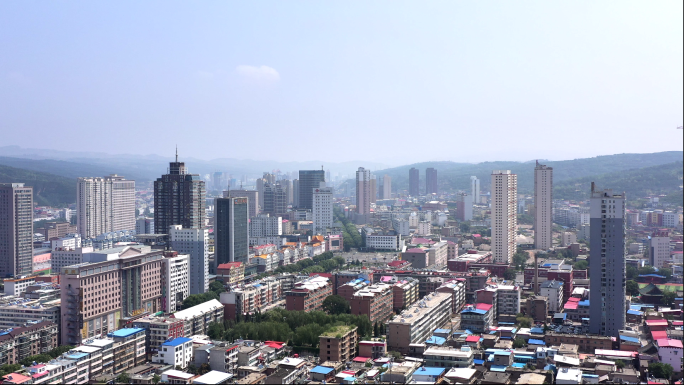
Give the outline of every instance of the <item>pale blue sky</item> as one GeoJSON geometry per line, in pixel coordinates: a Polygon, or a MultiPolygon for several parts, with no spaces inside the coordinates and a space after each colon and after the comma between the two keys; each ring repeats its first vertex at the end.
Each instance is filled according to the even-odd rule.
{"type": "Polygon", "coordinates": [[[682,142],[683,96],[682,1],[596,2],[379,1],[141,2],[4,1],[0,3],[0,145],[58,149],[169,155],[177,142],[183,154],[204,159],[221,158],[342,161],[367,159],[396,165],[429,160],[478,161],[495,160],[568,159],[614,153],[682,150],[682,142]]]}

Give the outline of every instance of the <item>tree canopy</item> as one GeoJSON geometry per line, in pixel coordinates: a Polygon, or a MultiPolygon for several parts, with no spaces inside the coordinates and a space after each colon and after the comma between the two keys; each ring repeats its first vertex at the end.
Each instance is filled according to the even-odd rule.
{"type": "Polygon", "coordinates": [[[349,302],[343,297],[339,295],[332,295],[327,297],[323,302],[323,310],[332,315],[347,314],[351,311],[349,302]]]}

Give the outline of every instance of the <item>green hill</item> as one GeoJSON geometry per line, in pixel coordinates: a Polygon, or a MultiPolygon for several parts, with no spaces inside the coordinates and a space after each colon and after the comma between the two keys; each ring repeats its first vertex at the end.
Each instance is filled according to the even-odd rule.
{"type": "Polygon", "coordinates": [[[76,201],[77,180],[47,173],[22,169],[0,165],[0,183],[23,183],[34,188],[34,202],[36,205],[59,206],[65,206],[76,201]]]}

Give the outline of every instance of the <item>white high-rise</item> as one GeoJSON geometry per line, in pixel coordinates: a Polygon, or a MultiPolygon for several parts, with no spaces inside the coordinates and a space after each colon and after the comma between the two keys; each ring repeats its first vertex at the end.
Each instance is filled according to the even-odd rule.
{"type": "Polygon", "coordinates": [[[313,219],[313,230],[314,234],[325,234],[327,228],[331,228],[333,224],[333,187],[324,187],[325,183],[321,183],[322,186],[313,190],[313,207],[312,211],[313,219]]]}
{"type": "Polygon", "coordinates": [[[384,175],[381,180],[380,189],[380,199],[391,199],[391,177],[387,175],[384,175]]]}
{"type": "Polygon", "coordinates": [[[476,176],[472,176],[470,177],[471,181],[471,195],[474,202],[474,204],[479,204],[481,203],[480,198],[480,181],[476,176]]]}
{"type": "Polygon", "coordinates": [[[162,311],[169,313],[179,310],[183,300],[189,296],[189,255],[172,253],[167,253],[162,260],[162,311]]]}
{"type": "Polygon", "coordinates": [[[370,214],[371,200],[371,175],[370,170],[367,170],[360,166],[356,173],[356,210],[357,214],[365,215],[370,214]]]}
{"type": "Polygon", "coordinates": [[[77,228],[79,233],[84,239],[93,238],[101,234],[115,231],[128,230],[135,230],[136,226],[135,197],[135,181],[113,174],[102,178],[79,178],[77,186],[77,228]]]}
{"type": "Polygon", "coordinates": [[[180,225],[174,225],[170,227],[169,234],[170,243],[173,250],[183,254],[189,255],[190,279],[190,294],[201,294],[206,292],[209,288],[209,250],[208,252],[209,237],[207,229],[185,229],[180,225]]]}
{"type": "Polygon", "coordinates": [[[491,240],[494,263],[506,264],[510,264],[513,256],[516,251],[516,241],[515,241],[517,225],[517,175],[508,170],[494,170],[491,176],[491,195],[492,199],[491,230],[492,235],[491,240]]]}
{"type": "Polygon", "coordinates": [[[553,191],[553,168],[540,164],[537,160],[534,175],[534,207],[535,205],[534,219],[535,249],[546,250],[552,247],[552,230],[553,224],[552,219],[553,215],[552,211],[553,191]]]}
{"type": "Polygon", "coordinates": [[[664,267],[665,262],[670,261],[670,241],[669,232],[663,228],[654,232],[649,238],[649,254],[651,266],[659,269],[664,267]]]}
{"type": "Polygon", "coordinates": [[[273,237],[282,235],[282,217],[278,216],[271,216],[268,214],[260,214],[257,216],[250,219],[249,228],[249,233],[250,237],[273,237]]]}

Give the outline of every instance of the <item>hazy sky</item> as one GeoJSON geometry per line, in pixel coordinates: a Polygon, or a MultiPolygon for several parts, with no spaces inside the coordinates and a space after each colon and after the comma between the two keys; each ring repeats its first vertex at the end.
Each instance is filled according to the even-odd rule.
{"type": "Polygon", "coordinates": [[[133,1],[43,2],[5,0],[0,2],[0,145],[73,150],[170,155],[177,142],[182,154],[205,159],[224,157],[250,159],[347,161],[368,160],[399,164],[430,160],[479,161],[493,160],[568,159],[614,153],[682,150],[683,90],[683,1],[594,2],[378,1],[225,1],[209,2],[133,1]]]}

